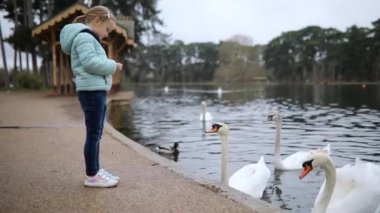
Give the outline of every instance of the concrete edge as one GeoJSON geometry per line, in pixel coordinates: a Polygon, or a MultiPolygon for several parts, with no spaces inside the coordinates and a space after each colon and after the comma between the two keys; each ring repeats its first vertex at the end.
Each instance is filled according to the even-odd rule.
{"type": "MultiPolygon", "coordinates": [[[[177,174],[194,182],[215,192],[233,200],[255,211],[262,212],[285,212],[278,208],[272,206],[268,203],[264,201],[247,195],[237,190],[231,188],[226,185],[209,181],[197,176],[186,170],[182,168],[172,161],[161,156],[153,152],[149,149],[132,140],[117,130],[106,120],[105,123],[105,131],[110,134],[113,138],[126,145],[144,157],[177,174]]],[[[107,101],[107,109],[113,102],[112,98],[107,101]]]]}

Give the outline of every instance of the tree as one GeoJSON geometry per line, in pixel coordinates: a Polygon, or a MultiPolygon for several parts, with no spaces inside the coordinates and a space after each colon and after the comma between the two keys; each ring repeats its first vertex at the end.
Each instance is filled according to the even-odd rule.
{"type": "MultiPolygon", "coordinates": [[[[105,0],[99,1],[101,0],[96,0],[92,2],[92,6],[102,3],[113,11],[114,11],[115,15],[131,16],[135,24],[135,41],[140,44],[142,44],[141,37],[145,34],[155,34],[160,32],[157,28],[157,25],[163,25],[163,22],[158,16],[160,12],[157,8],[157,0],[105,0]]],[[[67,1],[63,0],[61,1],[67,1]]]]}
{"type": "Polygon", "coordinates": [[[298,33],[294,31],[290,31],[282,34],[281,36],[275,38],[269,42],[265,49],[263,58],[264,58],[266,68],[272,70],[274,77],[279,80],[294,80],[296,75],[294,73],[296,69],[296,62],[300,60],[300,57],[297,50],[298,46],[296,44],[297,40],[296,38],[298,33]]]}
{"type": "Polygon", "coordinates": [[[9,86],[9,79],[7,63],[5,53],[3,39],[2,31],[2,27],[0,24],[0,43],[2,58],[3,60],[4,70],[5,76],[4,74],[5,86],[8,90],[9,86]]]}
{"type": "Polygon", "coordinates": [[[357,26],[353,26],[348,28],[345,34],[345,38],[347,42],[344,43],[342,47],[343,56],[340,63],[342,67],[342,75],[345,80],[365,80],[368,74],[368,70],[364,66],[367,60],[367,40],[366,36],[370,30],[366,28],[358,28],[357,26]]]}
{"type": "Polygon", "coordinates": [[[53,14],[57,14],[62,11],[74,4],[78,2],[78,0],[54,0],[53,13],[53,14]]]}
{"type": "Polygon", "coordinates": [[[340,31],[333,28],[329,28],[327,29],[323,29],[323,34],[324,36],[322,42],[323,49],[320,60],[322,64],[321,69],[322,78],[326,80],[332,80],[334,81],[339,80],[340,63],[340,57],[345,53],[342,50],[342,45],[344,42],[344,33],[340,32],[340,31]]]}
{"type": "MultiPolygon", "coordinates": [[[[6,40],[11,43],[15,50],[15,61],[14,66],[15,70],[17,69],[16,64],[16,51],[19,51],[21,56],[21,50],[26,53],[27,65],[27,70],[29,70],[29,58],[28,53],[30,52],[32,56],[33,73],[37,74],[37,62],[35,48],[36,43],[34,39],[32,39],[31,33],[31,29],[35,26],[34,19],[34,14],[33,10],[32,1],[9,0],[5,0],[0,3],[0,9],[4,10],[8,13],[4,17],[14,22],[14,33],[6,40]]],[[[21,65],[21,57],[19,59],[21,65]]],[[[35,1],[38,3],[41,1],[35,1]]],[[[21,70],[23,68],[20,66],[21,70]]]]}
{"type": "Polygon", "coordinates": [[[241,45],[246,46],[253,46],[253,40],[250,36],[242,35],[235,35],[227,39],[226,40],[226,41],[235,42],[241,45]]]}
{"type": "Polygon", "coordinates": [[[372,68],[370,68],[372,71],[371,75],[372,79],[379,81],[380,79],[380,19],[379,19],[371,23],[374,27],[370,31],[368,35],[371,39],[370,38],[369,46],[366,47],[369,48],[369,56],[368,65],[372,68]]]}
{"type": "Polygon", "coordinates": [[[335,29],[331,28],[324,29],[317,26],[310,26],[296,31],[287,32],[269,42],[265,49],[264,56],[266,67],[272,70],[275,78],[279,80],[312,80],[317,82],[321,80],[370,80],[374,74],[373,74],[379,46],[376,46],[375,31],[365,28],[361,28],[354,26],[349,28],[343,33],[335,29]]]}
{"type": "Polygon", "coordinates": [[[228,42],[221,42],[218,49],[217,66],[214,75],[214,81],[219,82],[243,82],[250,81],[254,80],[259,77],[264,77],[266,76],[263,68],[260,63],[260,57],[262,50],[260,46],[251,46],[241,45],[236,42],[226,41],[228,42]]]}

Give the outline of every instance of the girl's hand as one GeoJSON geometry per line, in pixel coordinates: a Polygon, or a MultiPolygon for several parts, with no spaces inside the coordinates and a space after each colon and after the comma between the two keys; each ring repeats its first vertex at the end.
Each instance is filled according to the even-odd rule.
{"type": "Polygon", "coordinates": [[[116,71],[122,71],[123,65],[124,64],[118,63],[117,62],[117,67],[116,71]]]}

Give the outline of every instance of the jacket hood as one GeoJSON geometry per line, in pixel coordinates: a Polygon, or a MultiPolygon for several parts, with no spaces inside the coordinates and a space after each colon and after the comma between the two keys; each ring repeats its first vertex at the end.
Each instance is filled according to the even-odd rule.
{"type": "Polygon", "coordinates": [[[60,40],[61,48],[64,53],[68,55],[70,55],[73,42],[74,38],[84,29],[90,29],[87,25],[80,23],[72,23],[74,24],[69,24],[65,25],[61,31],[60,36],[60,40]]]}

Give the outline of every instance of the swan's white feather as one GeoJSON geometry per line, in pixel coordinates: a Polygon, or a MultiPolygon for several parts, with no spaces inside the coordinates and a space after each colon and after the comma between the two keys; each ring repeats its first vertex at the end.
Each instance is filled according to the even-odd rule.
{"type": "Polygon", "coordinates": [[[270,171],[266,165],[263,155],[257,163],[249,164],[244,166],[232,175],[229,180],[229,185],[230,187],[240,191],[257,198],[261,198],[266,187],[268,183],[270,175],[270,171]]]}

